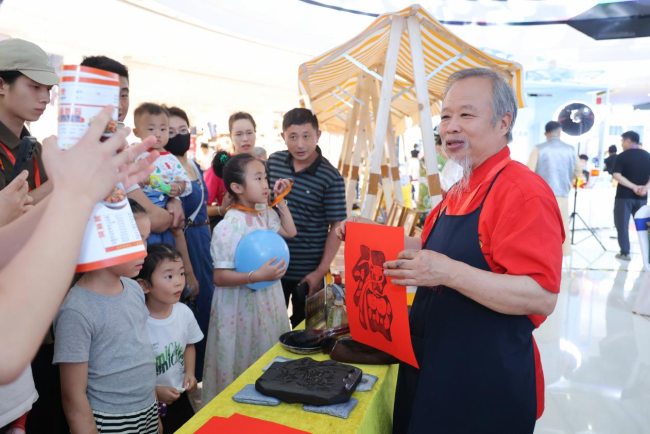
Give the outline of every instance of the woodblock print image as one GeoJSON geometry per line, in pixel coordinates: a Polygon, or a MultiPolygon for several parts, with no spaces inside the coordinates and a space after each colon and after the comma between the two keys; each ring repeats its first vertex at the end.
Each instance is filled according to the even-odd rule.
{"type": "Polygon", "coordinates": [[[345,251],[345,281],[348,288],[346,292],[346,304],[351,335],[354,340],[381,350],[413,366],[418,367],[412,347],[407,304],[406,288],[392,284],[392,279],[384,277],[384,265],[386,261],[396,260],[400,252],[404,250],[404,228],[379,225],[348,222],[346,226],[345,251]]]}
{"type": "Polygon", "coordinates": [[[383,275],[383,265],[387,259],[382,251],[372,250],[367,246],[361,244],[359,260],[352,271],[356,286],[354,293],[354,303],[359,309],[359,320],[363,328],[382,334],[388,341],[392,341],[391,328],[393,313],[390,300],[384,293],[387,282],[387,278],[383,275]]]}

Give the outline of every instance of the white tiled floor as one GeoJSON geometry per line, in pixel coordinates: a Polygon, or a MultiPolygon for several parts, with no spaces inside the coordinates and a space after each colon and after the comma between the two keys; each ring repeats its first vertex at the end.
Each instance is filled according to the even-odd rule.
{"type": "Polygon", "coordinates": [[[626,262],[615,259],[618,247],[613,230],[599,231],[599,237],[608,250],[604,251],[593,238],[587,237],[588,232],[576,232],[576,240],[586,239],[574,247],[573,256],[565,258],[561,291],[555,311],[535,333],[543,364],[546,383],[546,410],[536,427],[535,433],[554,434],[594,433],[623,434],[650,433],[650,318],[632,313],[637,298],[642,291],[650,292],[650,273],[644,272],[635,232],[631,231],[632,261],[626,262]]]}

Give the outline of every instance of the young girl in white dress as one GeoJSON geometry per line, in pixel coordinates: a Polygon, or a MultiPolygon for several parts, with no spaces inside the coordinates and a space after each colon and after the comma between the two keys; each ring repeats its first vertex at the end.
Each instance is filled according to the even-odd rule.
{"type": "MultiPolygon", "coordinates": [[[[257,230],[270,229],[285,238],[296,236],[296,228],[285,200],[277,204],[277,211],[268,207],[256,211],[256,204],[267,204],[271,193],[264,164],[249,154],[241,154],[231,157],[223,150],[215,156],[215,168],[222,179],[229,194],[233,196],[236,205],[228,210],[225,217],[216,227],[212,236],[211,251],[214,267],[214,279],[215,285],[207,339],[203,379],[203,403],[206,404],[222,391],[277,342],[280,335],[289,331],[290,327],[281,284],[278,280],[285,274],[287,264],[282,260],[278,262],[273,258],[251,273],[240,273],[235,270],[234,259],[237,245],[244,236],[257,230]],[[259,290],[251,290],[247,284],[267,281],[278,281],[272,285],[259,290]]],[[[273,189],[276,197],[289,187],[290,180],[279,179],[273,189]]]]}

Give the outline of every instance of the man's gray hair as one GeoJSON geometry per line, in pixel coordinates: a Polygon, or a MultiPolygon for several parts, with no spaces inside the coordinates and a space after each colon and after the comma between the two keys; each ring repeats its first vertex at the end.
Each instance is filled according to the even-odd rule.
{"type": "Polygon", "coordinates": [[[496,72],[490,69],[484,68],[474,68],[456,71],[448,78],[444,94],[445,97],[453,85],[458,82],[467,78],[478,77],[488,78],[491,80],[493,93],[492,102],[492,125],[495,126],[500,119],[507,113],[512,113],[512,120],[506,136],[509,144],[512,140],[512,131],[517,115],[517,101],[513,90],[509,83],[505,80],[496,72]]]}

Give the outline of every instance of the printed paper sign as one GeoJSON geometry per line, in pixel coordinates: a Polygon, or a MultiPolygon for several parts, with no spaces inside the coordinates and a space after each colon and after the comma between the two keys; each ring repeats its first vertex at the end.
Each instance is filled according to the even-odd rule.
{"type": "Polygon", "coordinates": [[[383,273],[383,264],[388,261],[396,260],[400,252],[404,250],[404,228],[354,223],[346,223],[345,255],[346,291],[346,306],[351,334],[354,340],[366,344],[390,354],[413,366],[418,367],[412,347],[408,316],[406,288],[394,285],[383,273]]]}
{"type": "MultiPolygon", "coordinates": [[[[146,256],[146,252],[129,205],[125,190],[119,183],[105,199],[95,206],[87,224],[76,272],[86,272],[116,265],[146,256]]],[[[60,87],[60,98],[58,122],[58,146],[63,149],[69,149],[81,139],[97,114],[106,106],[112,105],[116,108],[103,136],[103,140],[108,138],[117,130],[117,109],[119,102],[119,78],[116,74],[88,67],[65,65],[60,87]]]]}

